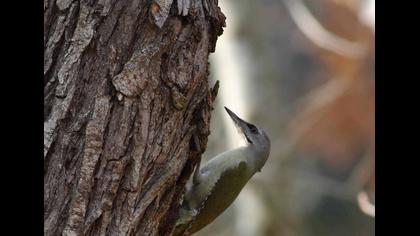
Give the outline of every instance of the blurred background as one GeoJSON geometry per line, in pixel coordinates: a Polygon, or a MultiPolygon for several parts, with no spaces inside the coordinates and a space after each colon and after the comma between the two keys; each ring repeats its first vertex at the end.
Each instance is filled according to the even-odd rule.
{"type": "Polygon", "coordinates": [[[219,4],[227,18],[225,32],[218,40],[215,54],[211,55],[211,82],[220,81],[220,88],[213,113],[208,147],[203,157],[204,161],[221,152],[238,146],[240,137],[222,107],[227,106],[241,117],[264,128],[271,138],[271,154],[261,173],[256,174],[232,206],[211,224],[195,235],[201,236],[212,235],[262,236],[267,235],[305,236],[320,235],[361,236],[374,235],[375,213],[375,129],[375,70],[375,0],[240,0],[219,0],[219,4]]]}

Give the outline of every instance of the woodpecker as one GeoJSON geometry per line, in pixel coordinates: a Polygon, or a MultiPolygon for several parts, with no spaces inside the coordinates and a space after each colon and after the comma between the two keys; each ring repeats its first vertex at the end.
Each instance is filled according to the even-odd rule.
{"type": "Polygon", "coordinates": [[[200,230],[215,219],[226,209],[230,206],[237,197],[245,185],[256,172],[260,172],[266,161],[269,155],[270,149],[270,140],[263,129],[240,118],[225,106],[227,112],[233,121],[239,132],[246,139],[246,144],[238,148],[224,152],[213,158],[200,168],[200,161],[196,168],[193,177],[192,183],[187,187],[174,232],[173,236],[190,235],[200,230]]]}

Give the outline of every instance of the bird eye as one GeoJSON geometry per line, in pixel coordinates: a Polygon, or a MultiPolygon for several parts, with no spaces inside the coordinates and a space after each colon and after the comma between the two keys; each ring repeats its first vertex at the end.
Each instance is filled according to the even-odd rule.
{"type": "Polygon", "coordinates": [[[247,124],[248,128],[252,131],[250,132],[257,133],[258,131],[257,127],[251,124],[247,124]]]}

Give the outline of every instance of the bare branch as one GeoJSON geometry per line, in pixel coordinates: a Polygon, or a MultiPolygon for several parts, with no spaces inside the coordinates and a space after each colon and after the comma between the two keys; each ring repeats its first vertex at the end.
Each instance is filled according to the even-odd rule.
{"type": "Polygon", "coordinates": [[[301,0],[284,0],[285,5],[292,19],[305,36],[318,47],[322,48],[347,57],[355,58],[359,58],[364,55],[367,50],[365,46],[361,44],[356,42],[352,42],[337,35],[331,32],[324,28],[320,22],[312,15],[308,9],[301,0]]]}

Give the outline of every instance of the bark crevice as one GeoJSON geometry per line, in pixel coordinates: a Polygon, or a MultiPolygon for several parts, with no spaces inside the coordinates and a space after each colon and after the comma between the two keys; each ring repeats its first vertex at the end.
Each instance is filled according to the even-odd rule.
{"type": "Polygon", "coordinates": [[[44,22],[45,65],[44,70],[44,185],[44,235],[169,235],[173,228],[185,184],[205,147],[209,133],[210,113],[215,94],[208,84],[208,57],[224,24],[224,17],[217,5],[217,1],[183,1],[179,8],[168,1],[152,1],[142,0],[124,1],[102,0],[90,2],[64,1],[53,2],[45,1],[44,22]],[[200,144],[199,152],[192,142],[193,137],[197,137],[200,144]]]}

